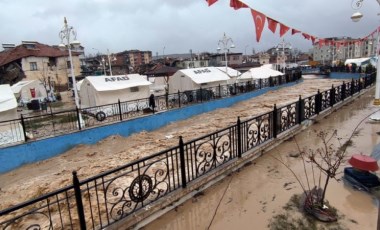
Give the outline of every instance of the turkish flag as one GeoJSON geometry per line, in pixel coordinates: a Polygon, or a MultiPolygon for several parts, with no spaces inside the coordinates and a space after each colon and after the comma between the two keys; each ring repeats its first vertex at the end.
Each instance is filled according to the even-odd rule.
{"type": "Polygon", "coordinates": [[[208,2],[208,6],[210,6],[218,1],[219,0],[205,0],[208,2]]]}
{"type": "Polygon", "coordinates": [[[310,40],[310,35],[306,34],[307,33],[302,33],[302,35],[303,35],[305,39],[310,40]]]}
{"type": "Polygon", "coordinates": [[[240,9],[241,8],[249,8],[249,6],[242,2],[238,0],[230,0],[230,7],[232,7],[236,10],[240,9]]]}
{"type": "Polygon", "coordinates": [[[325,44],[325,40],[321,39],[320,38],[318,42],[319,44],[319,48],[320,48],[325,44]]]}
{"type": "Polygon", "coordinates": [[[252,9],[251,10],[251,14],[252,14],[255,25],[256,34],[256,38],[257,42],[259,42],[261,37],[261,34],[265,25],[266,17],[265,15],[259,12],[252,9]]]}
{"type": "Polygon", "coordinates": [[[267,16],[268,24],[268,28],[274,33],[275,33],[278,22],[277,21],[272,19],[268,17],[267,16]]]}
{"type": "Polygon", "coordinates": [[[299,32],[301,31],[294,29],[293,28],[291,34],[293,35],[297,33],[301,33],[299,32]]]}
{"type": "Polygon", "coordinates": [[[314,36],[310,36],[311,40],[312,40],[312,44],[314,44],[316,38],[314,36]]]}
{"type": "Polygon", "coordinates": [[[280,37],[282,37],[290,28],[287,26],[281,23],[280,24],[280,37]]]}

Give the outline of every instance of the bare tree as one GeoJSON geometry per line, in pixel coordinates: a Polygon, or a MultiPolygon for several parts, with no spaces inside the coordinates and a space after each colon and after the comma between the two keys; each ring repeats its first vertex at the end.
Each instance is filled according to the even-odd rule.
{"type": "Polygon", "coordinates": [[[302,181],[288,165],[280,158],[272,156],[292,172],[300,185],[305,195],[304,209],[318,219],[324,221],[336,221],[337,219],[336,214],[328,210],[327,201],[325,197],[330,179],[338,179],[336,175],[340,174],[339,170],[340,166],[345,160],[347,147],[351,145],[352,141],[351,140],[357,133],[358,128],[362,122],[375,113],[380,111],[379,109],[362,119],[356,126],[347,140],[342,144],[342,138],[339,138],[337,130],[315,132],[317,137],[322,141],[321,146],[316,148],[311,148],[302,150],[294,135],[293,138],[295,144],[302,160],[304,173],[307,182],[306,186],[302,181]],[[322,184],[323,175],[325,176],[324,183],[322,184]],[[311,172],[307,170],[309,164],[311,172]],[[336,141],[337,147],[332,141],[336,141]]]}

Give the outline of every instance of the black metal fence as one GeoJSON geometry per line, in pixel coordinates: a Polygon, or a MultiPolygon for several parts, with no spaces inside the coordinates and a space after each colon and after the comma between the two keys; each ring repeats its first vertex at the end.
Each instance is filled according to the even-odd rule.
{"type": "Polygon", "coordinates": [[[148,209],[150,204],[181,188],[185,188],[187,184],[208,173],[216,170],[232,160],[240,157],[249,151],[265,143],[275,139],[280,134],[284,134],[292,128],[298,126],[302,121],[309,119],[341,102],[373,84],[375,80],[375,74],[360,79],[348,82],[306,98],[301,98],[297,101],[277,108],[275,104],[272,111],[241,122],[239,117],[236,124],[215,132],[186,142],[180,136],[178,146],[138,160],[85,180],[79,181],[75,171],[73,174],[73,185],[53,192],[19,205],[0,211],[0,229],[102,229],[130,216],[137,211],[144,208],[148,209]]]}
{"type": "Polygon", "coordinates": [[[23,143],[32,140],[36,140],[79,131],[83,129],[90,128],[123,121],[141,116],[148,115],[156,112],[160,112],[223,98],[250,92],[264,88],[276,86],[296,81],[301,78],[301,72],[291,72],[283,76],[271,77],[267,79],[260,79],[232,84],[226,85],[221,85],[209,88],[202,88],[195,90],[162,95],[154,97],[154,108],[147,98],[110,104],[105,105],[64,111],[31,116],[23,116],[19,119],[4,121],[0,121],[0,147],[23,143]]]}

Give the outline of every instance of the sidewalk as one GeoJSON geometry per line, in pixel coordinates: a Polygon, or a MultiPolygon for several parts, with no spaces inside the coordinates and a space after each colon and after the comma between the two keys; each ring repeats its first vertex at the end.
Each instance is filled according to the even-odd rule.
{"type": "MultiPolygon", "coordinates": [[[[301,159],[289,157],[289,154],[297,152],[294,141],[287,141],[257,159],[253,163],[230,176],[188,201],[159,218],[143,228],[147,230],[154,229],[213,229],[217,230],[230,229],[268,229],[269,222],[274,215],[287,212],[282,208],[293,194],[300,194],[302,190],[289,170],[269,155],[280,156],[300,177],[304,179],[301,159]]],[[[344,229],[356,229],[369,230],[376,229],[378,211],[376,199],[365,192],[357,191],[340,181],[331,180],[328,188],[326,197],[330,204],[336,208],[342,218],[339,222],[344,229]]],[[[313,131],[338,129],[338,135],[343,141],[348,139],[357,125],[367,116],[380,108],[373,106],[374,88],[366,93],[317,122],[296,136],[297,141],[301,147],[312,148],[320,144],[320,140],[314,136],[313,131]]],[[[380,129],[380,123],[375,123],[365,119],[357,129],[358,133],[352,138],[353,145],[347,149],[347,157],[358,152],[369,156],[380,142],[380,138],[377,133],[380,129]]],[[[343,162],[342,169],[347,165],[343,162]]]]}

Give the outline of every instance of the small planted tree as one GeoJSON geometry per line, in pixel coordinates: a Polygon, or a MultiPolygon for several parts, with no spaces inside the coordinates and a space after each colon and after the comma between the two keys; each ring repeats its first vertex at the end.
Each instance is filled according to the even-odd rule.
{"type": "Polygon", "coordinates": [[[342,138],[339,138],[337,130],[315,132],[316,136],[321,140],[321,146],[313,148],[302,149],[294,136],[292,137],[302,159],[304,175],[306,180],[306,184],[296,175],[294,171],[279,158],[272,156],[292,172],[302,189],[305,197],[303,204],[304,210],[319,220],[327,222],[337,221],[337,215],[334,209],[330,208],[327,200],[326,199],[326,192],[331,179],[338,179],[337,176],[340,172],[339,170],[341,165],[346,159],[346,148],[352,144],[352,137],[358,134],[357,130],[361,123],[375,113],[380,112],[380,110],[376,110],[361,120],[356,126],[347,140],[342,144],[342,138]]]}
{"type": "Polygon", "coordinates": [[[341,163],[345,160],[345,151],[351,142],[350,140],[342,144],[340,139],[337,135],[337,129],[330,132],[322,131],[316,132],[316,136],[321,140],[321,145],[315,149],[310,148],[305,150],[301,150],[294,136],[294,140],[300,153],[300,155],[303,161],[305,175],[307,183],[307,191],[304,185],[305,198],[304,207],[305,211],[320,220],[329,222],[338,220],[337,219],[336,213],[332,212],[328,205],[326,198],[326,193],[330,179],[338,179],[337,176],[341,163]],[[311,172],[307,171],[306,163],[310,165],[311,172]],[[336,140],[339,146],[337,146],[332,142],[336,140]]]}

